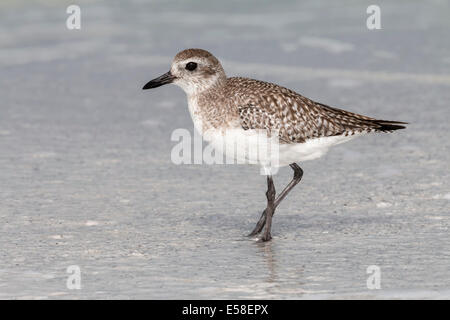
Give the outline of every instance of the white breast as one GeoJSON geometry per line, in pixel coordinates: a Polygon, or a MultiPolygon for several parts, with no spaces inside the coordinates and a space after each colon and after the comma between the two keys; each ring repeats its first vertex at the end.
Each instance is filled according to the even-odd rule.
{"type": "Polygon", "coordinates": [[[200,110],[196,99],[195,96],[190,96],[192,97],[188,97],[188,108],[196,130],[201,134],[203,134],[203,128],[205,127],[203,123],[203,119],[200,113],[200,110]]]}
{"type": "Polygon", "coordinates": [[[215,150],[224,156],[224,163],[231,164],[259,164],[265,166],[272,161],[269,153],[277,146],[272,146],[278,143],[278,139],[271,139],[267,137],[265,130],[244,130],[238,122],[234,125],[228,124],[229,126],[222,128],[215,128],[209,125],[206,118],[202,116],[200,109],[195,98],[189,98],[188,101],[189,110],[196,130],[201,134],[204,140],[210,143],[209,150],[215,150]]]}

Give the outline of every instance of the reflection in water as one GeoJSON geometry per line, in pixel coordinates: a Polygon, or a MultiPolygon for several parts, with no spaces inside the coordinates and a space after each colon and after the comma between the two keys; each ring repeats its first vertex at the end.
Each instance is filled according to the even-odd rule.
{"type": "Polygon", "coordinates": [[[256,243],[258,250],[261,254],[267,267],[267,277],[265,281],[268,285],[265,290],[271,295],[276,296],[287,293],[301,295],[306,292],[303,288],[305,284],[304,279],[304,265],[293,266],[289,263],[283,262],[281,252],[276,251],[277,246],[271,241],[268,242],[258,242],[256,243]],[[280,265],[285,267],[280,269],[280,265]]]}
{"type": "Polygon", "coordinates": [[[258,246],[260,252],[262,253],[268,269],[268,275],[267,282],[269,283],[273,283],[277,281],[276,264],[273,251],[272,245],[272,241],[268,241],[270,242],[257,242],[257,246],[258,246]]]}

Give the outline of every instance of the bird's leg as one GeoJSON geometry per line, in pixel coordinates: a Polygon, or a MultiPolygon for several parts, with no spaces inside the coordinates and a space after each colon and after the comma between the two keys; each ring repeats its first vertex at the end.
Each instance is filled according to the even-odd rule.
{"type": "Polygon", "coordinates": [[[272,238],[271,235],[271,231],[272,217],[275,210],[276,193],[275,188],[273,181],[272,176],[268,175],[267,178],[268,189],[266,193],[267,201],[266,213],[265,224],[265,228],[263,236],[261,237],[261,241],[266,242],[264,241],[268,241],[272,238]]]}
{"type": "Polygon", "coordinates": [[[278,196],[275,202],[275,209],[279,204],[287,195],[301,180],[303,176],[303,170],[295,163],[293,163],[289,165],[294,171],[294,175],[291,181],[283,190],[278,196]]]}
{"type": "Polygon", "coordinates": [[[259,220],[253,230],[248,236],[254,236],[260,233],[262,230],[265,224],[266,220],[266,217],[267,207],[263,212],[259,220]]]}
{"type": "MultiPolygon", "coordinates": [[[[294,175],[292,180],[291,181],[283,190],[276,199],[275,202],[275,209],[279,204],[287,195],[293,188],[296,185],[301,181],[303,174],[303,170],[295,163],[293,163],[289,165],[294,171],[294,175]]],[[[258,222],[253,230],[249,235],[249,236],[253,236],[259,234],[262,230],[263,229],[266,222],[266,215],[267,209],[265,209],[262,214],[258,222]]]]}

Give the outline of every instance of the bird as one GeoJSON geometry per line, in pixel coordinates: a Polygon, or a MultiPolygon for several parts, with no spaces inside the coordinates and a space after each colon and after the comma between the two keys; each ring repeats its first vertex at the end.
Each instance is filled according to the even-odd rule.
{"type": "Polygon", "coordinates": [[[273,216],[277,207],[288,194],[302,180],[303,172],[298,163],[319,158],[325,154],[330,147],[372,132],[392,132],[399,129],[404,129],[407,122],[381,120],[326,105],[312,100],[287,88],[273,83],[242,77],[228,77],[218,59],[207,50],[193,48],[180,51],[174,58],[169,71],[145,84],[143,90],[155,88],[171,83],[181,87],[187,95],[188,107],[195,128],[203,138],[223,153],[245,140],[248,144],[246,150],[237,157],[238,152],[231,155],[236,159],[246,160],[251,164],[260,165],[267,181],[267,204],[256,225],[249,235],[262,243],[272,239],[271,229],[273,216]],[[289,165],[293,172],[293,178],[277,196],[273,179],[275,169],[289,165]],[[248,151],[251,146],[261,147],[271,141],[275,141],[277,152],[264,156],[248,151]]]}

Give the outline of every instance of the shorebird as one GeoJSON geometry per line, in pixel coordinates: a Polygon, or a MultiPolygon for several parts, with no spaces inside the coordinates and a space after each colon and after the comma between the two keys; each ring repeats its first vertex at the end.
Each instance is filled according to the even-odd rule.
{"type": "Polygon", "coordinates": [[[405,128],[405,122],[380,120],[318,103],[291,90],[272,83],[241,77],[227,77],[220,61],[205,49],[187,49],[178,53],[172,61],[170,71],[144,85],[144,90],[172,83],[182,88],[187,95],[189,111],[195,127],[202,135],[205,140],[219,147],[225,140],[225,147],[233,147],[242,139],[254,144],[254,137],[260,136],[262,132],[266,134],[267,139],[275,137],[279,145],[276,166],[267,158],[260,158],[246,155],[248,162],[259,164],[266,169],[267,181],[267,205],[255,227],[249,236],[257,236],[264,230],[259,241],[267,241],[272,238],[271,233],[272,218],[277,207],[287,195],[302,179],[303,171],[297,163],[318,158],[325,154],[330,147],[350,140],[355,137],[372,132],[389,132],[405,128]],[[288,166],[294,170],[292,181],[276,196],[272,172],[274,167],[288,166]]]}

